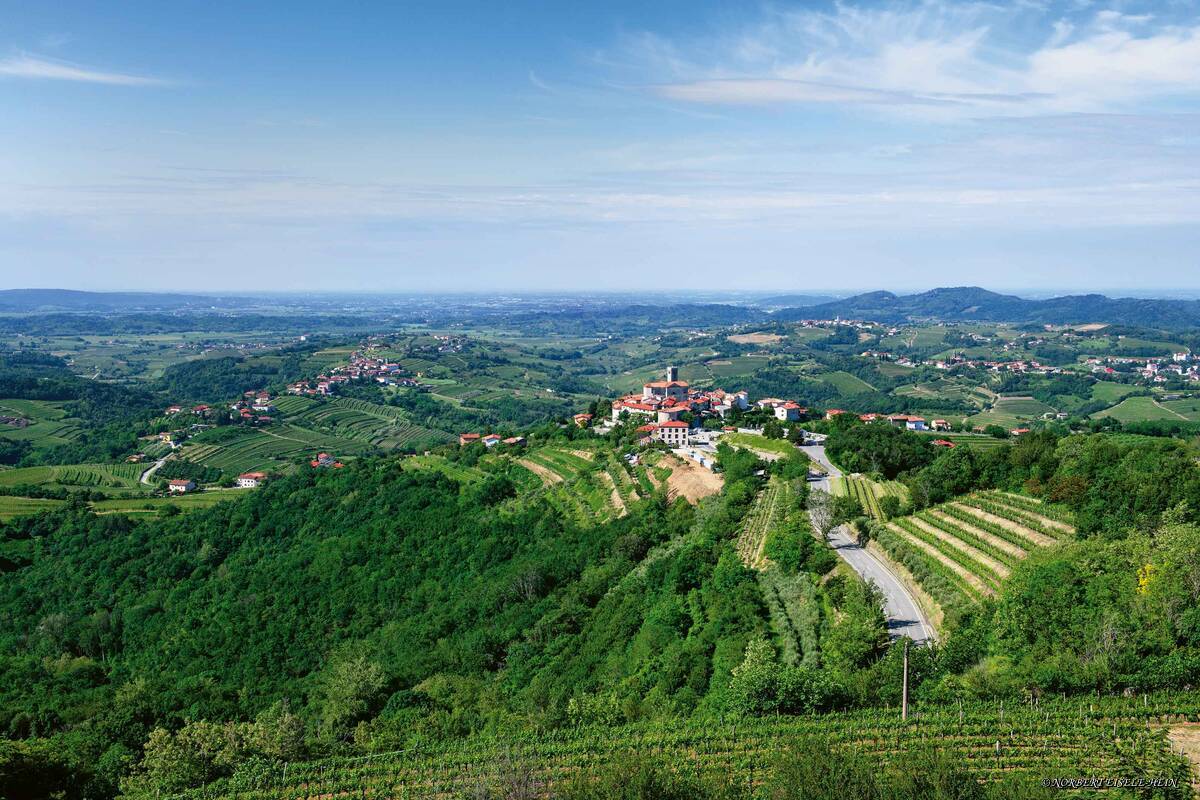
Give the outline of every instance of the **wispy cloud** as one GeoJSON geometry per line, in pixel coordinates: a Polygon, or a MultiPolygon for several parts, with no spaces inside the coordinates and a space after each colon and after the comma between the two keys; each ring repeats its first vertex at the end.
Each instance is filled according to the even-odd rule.
{"type": "Polygon", "coordinates": [[[157,78],[95,69],[63,61],[23,54],[0,60],[0,76],[39,80],[52,80],[124,86],[158,86],[167,85],[169,81],[157,78]]]}
{"type": "Polygon", "coordinates": [[[1063,12],[1035,4],[961,3],[935,0],[878,7],[835,6],[832,11],[771,11],[744,28],[705,39],[676,39],[645,33],[629,37],[607,60],[656,94],[677,101],[702,104],[763,105],[790,103],[911,108],[938,116],[956,113],[973,116],[1125,110],[1180,96],[1200,97],[1200,14],[1188,19],[1167,19],[1108,10],[1063,12]]]}

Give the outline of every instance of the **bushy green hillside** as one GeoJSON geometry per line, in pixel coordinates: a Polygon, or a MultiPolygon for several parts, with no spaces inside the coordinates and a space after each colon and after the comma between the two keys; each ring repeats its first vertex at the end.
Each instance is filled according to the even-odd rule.
{"type": "Polygon", "coordinates": [[[765,628],[756,586],[722,535],[744,510],[735,504],[712,501],[700,516],[683,500],[668,506],[660,494],[632,503],[624,516],[584,527],[549,510],[538,489],[518,497],[510,460],[493,459],[480,465],[484,477],[460,483],[433,469],[403,469],[394,460],[367,460],[341,470],[303,472],[230,502],[172,519],[137,522],[120,515],[97,517],[75,507],[0,527],[4,542],[35,541],[29,566],[0,575],[0,728],[22,737],[52,737],[98,794],[111,792],[118,774],[137,758],[151,725],[195,719],[246,719],[287,703],[328,746],[354,734],[366,741],[392,742],[484,730],[494,725],[562,724],[573,698],[595,692],[624,719],[689,712],[726,685],[750,635],[765,628]],[[133,713],[135,720],[109,722],[112,713],[133,713]]]}

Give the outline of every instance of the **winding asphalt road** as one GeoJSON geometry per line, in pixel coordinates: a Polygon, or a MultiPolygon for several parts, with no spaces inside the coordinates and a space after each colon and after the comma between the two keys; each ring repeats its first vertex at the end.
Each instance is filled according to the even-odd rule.
{"type": "MultiPolygon", "coordinates": [[[[894,639],[906,636],[918,644],[936,639],[935,629],[925,616],[916,601],[898,577],[882,562],[872,554],[857,544],[843,525],[829,534],[830,543],[841,558],[865,580],[873,581],[884,595],[884,609],[888,622],[889,635],[894,639]]],[[[829,478],[842,476],[841,472],[828,459],[823,445],[808,445],[800,448],[828,471],[827,476],[811,484],[826,492],[830,491],[829,478]]]]}
{"type": "Polygon", "coordinates": [[[156,471],[163,466],[167,459],[167,457],[163,457],[155,462],[155,463],[143,472],[140,477],[140,482],[147,485],[151,483],[151,478],[156,471]]]}

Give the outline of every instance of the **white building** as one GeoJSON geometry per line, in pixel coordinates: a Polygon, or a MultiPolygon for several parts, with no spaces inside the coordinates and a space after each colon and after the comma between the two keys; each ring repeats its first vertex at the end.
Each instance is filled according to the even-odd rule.
{"type": "Polygon", "coordinates": [[[679,421],[668,421],[657,425],[652,437],[673,447],[682,447],[688,443],[689,427],[687,423],[679,421]]]}
{"type": "Polygon", "coordinates": [[[250,472],[239,475],[237,479],[237,486],[244,488],[254,488],[260,486],[266,479],[266,474],[262,472],[250,472]]]}

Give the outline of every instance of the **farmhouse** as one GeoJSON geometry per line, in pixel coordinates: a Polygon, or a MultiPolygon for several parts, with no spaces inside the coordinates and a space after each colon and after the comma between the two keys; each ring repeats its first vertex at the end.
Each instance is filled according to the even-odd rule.
{"type": "Polygon", "coordinates": [[[265,472],[247,472],[239,475],[237,479],[237,485],[242,488],[255,488],[261,485],[266,480],[267,476],[265,472]]]}
{"type": "Polygon", "coordinates": [[[487,434],[489,435],[483,436],[481,440],[486,447],[490,448],[495,446],[502,441],[502,437],[497,434],[487,434]]]}
{"type": "Polygon", "coordinates": [[[459,442],[460,446],[466,446],[474,443],[480,441],[481,435],[477,433],[465,433],[459,435],[459,442]]]}
{"type": "Polygon", "coordinates": [[[774,414],[777,419],[783,421],[797,421],[806,410],[794,402],[789,401],[779,405],[774,408],[774,414]]]}
{"type": "Polygon", "coordinates": [[[592,414],[585,413],[575,414],[573,418],[575,425],[582,428],[588,427],[592,420],[593,416],[592,414]]]}
{"type": "Polygon", "coordinates": [[[186,493],[196,490],[196,485],[193,481],[185,479],[173,479],[168,481],[168,489],[171,494],[179,494],[186,493]]]}
{"type": "Polygon", "coordinates": [[[319,453],[316,458],[310,462],[310,466],[316,468],[341,468],[345,465],[335,459],[335,457],[327,453],[319,453]]]}

